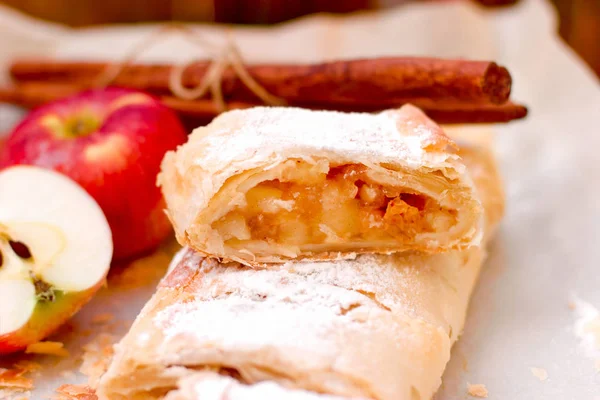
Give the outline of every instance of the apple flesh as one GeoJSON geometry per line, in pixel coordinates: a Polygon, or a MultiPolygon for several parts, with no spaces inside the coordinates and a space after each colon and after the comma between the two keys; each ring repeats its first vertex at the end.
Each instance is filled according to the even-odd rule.
{"type": "Polygon", "coordinates": [[[103,284],[109,269],[113,250],[110,227],[102,211],[93,198],[74,182],[62,174],[32,166],[18,166],[0,170],[0,354],[18,351],[45,338],[81,308],[103,284]]]}
{"type": "Polygon", "coordinates": [[[0,168],[17,164],[34,165],[59,171],[76,181],[96,200],[106,215],[113,233],[115,259],[126,259],[155,249],[173,230],[164,212],[165,204],[161,193],[156,184],[156,179],[164,153],[185,142],[187,138],[185,130],[175,113],[163,105],[156,98],[138,91],[116,88],[88,91],[45,105],[29,114],[14,130],[6,141],[4,149],[0,153],[0,168]]]}

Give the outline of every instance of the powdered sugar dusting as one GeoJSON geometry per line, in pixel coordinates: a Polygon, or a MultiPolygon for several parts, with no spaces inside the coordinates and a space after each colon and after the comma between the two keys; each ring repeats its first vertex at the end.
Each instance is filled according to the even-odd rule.
{"type": "Polygon", "coordinates": [[[358,293],[327,285],[315,285],[309,282],[304,282],[298,277],[286,271],[253,270],[244,268],[222,266],[213,270],[207,269],[202,272],[201,288],[196,289],[194,302],[178,303],[167,307],[156,316],[154,322],[161,327],[167,341],[191,338],[206,343],[220,343],[224,348],[240,345],[251,347],[277,346],[283,348],[294,348],[299,342],[304,347],[313,349],[315,353],[320,352],[325,356],[334,356],[323,343],[330,332],[334,330],[337,319],[343,312],[354,304],[363,304],[375,307],[372,301],[358,293]]]}
{"type": "MultiPolygon", "coordinates": [[[[416,254],[401,258],[390,255],[363,255],[354,260],[341,260],[325,262],[292,262],[259,270],[243,267],[234,263],[223,265],[213,261],[196,264],[201,278],[194,283],[194,301],[173,304],[158,313],[154,320],[169,341],[193,338],[206,343],[220,343],[227,346],[231,340],[238,344],[257,347],[269,345],[293,348],[299,340],[306,347],[327,353],[328,349],[322,345],[342,316],[349,323],[363,323],[366,308],[372,312],[388,312],[413,318],[418,318],[447,330],[454,338],[460,331],[460,315],[445,305],[461,303],[459,296],[468,299],[469,291],[458,294],[443,274],[473,273],[457,259],[461,254],[453,254],[425,256],[416,254]],[[452,334],[452,325],[459,325],[452,334]],[[237,333],[242,329],[244,334],[237,333]]],[[[198,262],[198,258],[185,256],[181,268],[190,271],[188,264],[198,262]]]]}
{"type": "Polygon", "coordinates": [[[283,147],[296,146],[302,149],[311,148],[318,150],[349,153],[354,153],[363,157],[369,155],[388,158],[403,156],[409,163],[413,156],[417,160],[423,153],[419,138],[423,133],[417,124],[411,132],[406,132],[402,135],[398,135],[395,120],[386,114],[375,115],[363,113],[343,113],[327,111],[313,111],[291,108],[274,108],[258,107],[248,110],[236,110],[222,116],[215,121],[215,125],[223,125],[225,129],[206,138],[207,156],[214,155],[221,159],[234,159],[249,152],[271,151],[275,153],[283,147]],[[243,120],[243,125],[237,127],[237,135],[228,135],[228,127],[232,121],[243,120]]]}
{"type": "Polygon", "coordinates": [[[255,269],[203,260],[182,292],[176,289],[181,295],[168,306],[156,310],[152,322],[161,336],[154,352],[160,365],[224,366],[236,369],[245,382],[257,382],[267,379],[290,384],[306,389],[358,396],[389,398],[391,393],[409,393],[411,384],[423,385],[422,392],[433,390],[428,377],[422,384],[422,370],[433,369],[433,375],[441,374],[440,368],[449,357],[451,339],[440,328],[416,318],[392,311],[366,292],[348,289],[307,277],[289,269],[255,269]],[[410,364],[394,362],[408,352],[416,354],[424,345],[432,355],[428,357],[416,357],[410,364]],[[385,371],[378,371],[379,365],[389,365],[385,371]]]}
{"type": "Polygon", "coordinates": [[[211,373],[202,373],[193,377],[195,382],[192,382],[192,387],[193,393],[198,399],[217,400],[227,399],[229,390],[237,382],[229,377],[221,376],[211,373]]]}
{"type": "MultiPolygon", "coordinates": [[[[210,170],[215,163],[231,162],[236,160],[245,163],[251,160],[263,161],[270,158],[264,154],[286,154],[286,158],[336,154],[344,158],[349,158],[355,162],[388,162],[397,164],[421,166],[425,147],[441,137],[447,140],[440,129],[418,110],[410,105],[399,110],[379,114],[359,113],[345,113],[330,111],[313,111],[295,108],[260,107],[244,110],[234,110],[223,114],[213,121],[210,127],[201,127],[194,131],[187,145],[182,147],[180,151],[194,157],[196,165],[210,170]],[[413,119],[409,123],[398,123],[398,119],[408,115],[413,119]],[[194,150],[188,153],[190,146],[194,150]],[[210,129],[210,135],[205,134],[210,129]]],[[[447,158],[447,153],[439,152],[442,157],[441,161],[447,158]]]]}
{"type": "MultiPolygon", "coordinates": [[[[381,304],[396,313],[416,318],[421,318],[446,330],[451,330],[450,325],[460,325],[460,317],[456,320],[457,312],[448,304],[455,304],[459,298],[466,302],[470,292],[470,288],[460,292],[451,284],[453,280],[461,281],[461,275],[467,281],[478,272],[478,263],[474,266],[463,265],[460,252],[438,255],[406,254],[403,258],[392,255],[363,255],[354,260],[342,260],[319,262],[288,262],[281,267],[300,276],[310,284],[327,284],[359,292],[370,296],[381,304]]],[[[473,248],[470,252],[475,253],[481,250],[473,248]]],[[[459,335],[460,331],[453,333],[459,335]]]]}

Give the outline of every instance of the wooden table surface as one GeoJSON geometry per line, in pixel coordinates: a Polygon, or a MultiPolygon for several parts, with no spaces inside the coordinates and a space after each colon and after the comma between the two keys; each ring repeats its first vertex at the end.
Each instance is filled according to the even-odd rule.
{"type": "MultiPolygon", "coordinates": [[[[9,5],[37,17],[74,26],[84,26],[114,22],[127,23],[149,21],[166,21],[170,20],[203,22],[210,21],[234,23],[252,23],[265,24],[279,22],[313,12],[323,11],[340,13],[391,6],[413,0],[347,0],[341,1],[319,0],[134,0],[120,0],[0,0],[9,5]]],[[[560,16],[560,33],[563,38],[596,72],[600,77],[600,0],[548,0],[554,3],[560,16]]],[[[515,2],[519,0],[476,0],[481,3],[515,2]]]]}

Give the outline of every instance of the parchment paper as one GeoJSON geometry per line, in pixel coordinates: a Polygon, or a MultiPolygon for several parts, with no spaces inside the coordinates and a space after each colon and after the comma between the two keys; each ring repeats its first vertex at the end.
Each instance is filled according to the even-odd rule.
{"type": "MultiPolygon", "coordinates": [[[[247,61],[313,61],[341,58],[393,55],[420,55],[493,59],[509,67],[514,79],[514,98],[531,107],[528,120],[497,127],[496,142],[508,199],[507,213],[471,303],[467,326],[448,367],[438,399],[466,399],[467,383],[485,383],[491,399],[600,399],[600,373],[595,368],[595,358],[600,359],[600,337],[583,339],[581,312],[593,319],[595,307],[600,307],[600,166],[600,86],[594,74],[556,37],[557,23],[553,9],[543,0],[523,0],[518,6],[494,11],[481,9],[466,3],[412,4],[381,12],[342,17],[317,16],[302,19],[268,30],[264,28],[233,28],[234,36],[247,61]],[[546,370],[548,378],[544,380],[532,374],[531,367],[546,370]]],[[[121,59],[134,43],[157,28],[153,25],[119,26],[75,31],[25,18],[0,8],[0,63],[4,64],[14,55],[54,54],[61,57],[121,59]]],[[[79,347],[101,330],[91,323],[94,314],[114,311],[122,322],[112,331],[115,336],[121,335],[148,297],[166,265],[168,250],[158,254],[159,262],[145,261],[151,277],[126,293],[116,290],[127,278],[122,270],[115,272],[107,290],[100,294],[73,321],[74,333],[58,335],[76,355],[79,347]],[[85,328],[95,331],[86,338],[76,332],[85,328]]],[[[40,371],[32,398],[45,399],[59,384],[81,382],[84,378],[59,371],[79,366],[76,360],[57,361],[52,357],[36,359],[54,367],[40,371]]],[[[151,49],[143,58],[149,61],[184,61],[203,56],[198,49],[173,36],[151,49]]],[[[197,27],[208,40],[222,41],[226,27],[197,27]]],[[[0,123],[5,129],[15,118],[14,110],[0,109],[0,123]]]]}

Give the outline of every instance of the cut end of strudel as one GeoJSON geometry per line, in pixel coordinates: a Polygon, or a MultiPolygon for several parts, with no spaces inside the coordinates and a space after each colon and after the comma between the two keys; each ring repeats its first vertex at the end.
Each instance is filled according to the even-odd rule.
{"type": "MultiPolygon", "coordinates": [[[[469,299],[486,252],[482,246],[473,246],[465,250],[436,254],[410,253],[399,255],[359,255],[355,259],[320,261],[307,260],[253,268],[234,262],[224,264],[187,248],[137,319],[130,331],[117,346],[115,356],[98,389],[100,399],[209,399],[228,400],[258,398],[301,399],[429,400],[438,388],[453,345],[462,331],[469,299]]],[[[459,153],[470,171],[485,210],[484,243],[502,215],[503,196],[494,162],[487,150],[465,146],[459,153]]]]}
{"type": "Polygon", "coordinates": [[[261,107],[224,113],[207,126],[196,129],[187,143],[165,156],[159,181],[167,202],[168,212],[179,242],[207,255],[248,264],[283,261],[296,258],[333,259],[343,254],[386,253],[411,250],[439,252],[477,245],[481,238],[482,207],[452,140],[417,108],[408,105],[396,110],[390,110],[377,114],[314,111],[292,108],[273,108],[261,107]]]}

